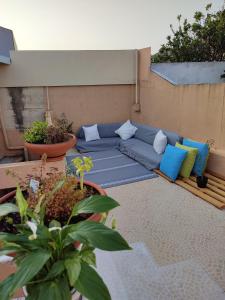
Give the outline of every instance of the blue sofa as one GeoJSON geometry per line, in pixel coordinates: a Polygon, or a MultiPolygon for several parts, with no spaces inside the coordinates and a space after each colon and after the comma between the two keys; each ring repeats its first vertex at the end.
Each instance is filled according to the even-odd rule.
{"type": "MultiPolygon", "coordinates": [[[[159,167],[162,156],[155,152],[153,145],[154,140],[155,136],[160,129],[150,126],[140,124],[132,122],[134,126],[138,128],[135,134],[132,138],[125,141],[120,138],[115,132],[124,122],[119,123],[103,124],[98,124],[98,129],[101,140],[86,142],[85,140],[84,133],[82,127],[78,130],[77,135],[78,139],[76,147],[79,152],[90,152],[110,150],[110,149],[115,148],[119,150],[119,151],[137,161],[146,167],[147,169],[152,170],[159,167]]],[[[178,142],[181,142],[182,138],[178,135],[176,133],[165,130],[162,130],[167,137],[169,144],[174,145],[178,142]]]]}

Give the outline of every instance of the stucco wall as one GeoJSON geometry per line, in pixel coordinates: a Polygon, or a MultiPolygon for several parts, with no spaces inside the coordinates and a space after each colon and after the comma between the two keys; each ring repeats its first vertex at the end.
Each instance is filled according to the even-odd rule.
{"type": "MultiPolygon", "coordinates": [[[[149,72],[150,50],[151,49],[147,48],[140,51],[139,55],[140,63],[139,77],[140,81],[140,93],[141,113],[132,112],[132,119],[139,122],[175,131],[181,135],[187,137],[204,142],[210,139],[215,141],[215,151],[213,160],[217,154],[221,157],[225,156],[225,110],[224,102],[225,94],[225,83],[215,84],[183,85],[175,86],[153,72],[149,72]]],[[[225,175],[225,157],[224,158],[224,166],[223,171],[225,175]]],[[[213,167],[212,160],[209,167],[213,167]]],[[[221,159],[216,160],[221,163],[221,159]]],[[[219,169],[217,165],[217,171],[219,169]]]]}
{"type": "MultiPolygon", "coordinates": [[[[130,118],[132,104],[134,100],[134,85],[99,85],[97,86],[79,86],[57,87],[48,87],[50,107],[53,116],[59,117],[61,113],[65,113],[66,117],[74,123],[73,129],[76,131],[81,125],[95,123],[122,121],[130,118]]],[[[28,88],[0,88],[0,108],[3,122],[6,128],[8,138],[10,146],[19,146],[23,145],[23,139],[22,135],[23,129],[27,127],[35,120],[42,120],[47,106],[46,97],[46,87],[30,87],[28,88]],[[17,112],[12,104],[16,102],[17,112]],[[18,118],[18,114],[21,114],[21,118],[18,118]]],[[[0,131],[0,155],[15,154],[15,150],[7,150],[3,137],[1,128],[0,131]]]]}
{"type": "Polygon", "coordinates": [[[92,50],[82,51],[76,50],[78,51],[11,51],[11,65],[8,66],[0,65],[0,87],[15,87],[48,86],[64,86],[87,85],[122,84],[135,84],[136,66],[136,50],[92,50]]]}

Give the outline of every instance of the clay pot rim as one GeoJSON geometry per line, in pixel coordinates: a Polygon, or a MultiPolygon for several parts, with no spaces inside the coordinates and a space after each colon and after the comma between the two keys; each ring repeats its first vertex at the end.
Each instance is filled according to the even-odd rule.
{"type": "MultiPolygon", "coordinates": [[[[87,185],[92,187],[99,192],[100,195],[105,196],[107,195],[106,191],[97,184],[96,184],[93,182],[84,180],[84,185],[87,185]]],[[[0,198],[0,204],[7,202],[7,201],[10,197],[15,195],[16,193],[16,189],[14,190],[9,192],[5,195],[0,198]]],[[[79,178],[78,181],[79,182],[80,182],[79,178]]]]}
{"type": "Polygon", "coordinates": [[[76,140],[76,136],[74,134],[68,133],[67,133],[70,138],[66,141],[58,143],[50,144],[44,144],[34,143],[30,143],[25,141],[24,145],[29,147],[30,146],[34,147],[36,146],[41,147],[39,146],[44,147],[46,146],[51,147],[55,147],[55,145],[60,145],[58,146],[66,144],[71,141],[76,140]]]}
{"type": "MultiPolygon", "coordinates": [[[[84,185],[88,185],[92,187],[98,191],[100,195],[105,196],[107,195],[106,191],[103,189],[98,185],[90,181],[84,181],[84,185]]],[[[1,197],[0,200],[0,204],[3,203],[5,203],[10,197],[15,195],[16,194],[16,190],[14,190],[1,197]]],[[[95,213],[97,214],[93,214],[88,218],[86,220],[97,222],[100,222],[102,217],[101,213],[95,213]]],[[[74,248],[75,248],[79,247],[80,243],[81,242],[74,242],[74,248]]],[[[12,253],[10,254],[7,255],[13,257],[15,256],[15,253],[12,253]]],[[[78,181],[79,183],[79,180],[78,181]]]]}

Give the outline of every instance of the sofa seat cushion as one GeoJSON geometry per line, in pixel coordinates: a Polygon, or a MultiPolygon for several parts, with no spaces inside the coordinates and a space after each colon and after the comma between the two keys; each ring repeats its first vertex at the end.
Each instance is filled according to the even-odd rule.
{"type": "Polygon", "coordinates": [[[146,167],[147,169],[152,170],[159,167],[162,156],[155,152],[153,146],[138,139],[134,138],[133,138],[126,141],[122,141],[121,140],[119,149],[122,153],[127,155],[140,163],[146,167]]]}
{"type": "Polygon", "coordinates": [[[86,142],[85,139],[79,139],[78,138],[76,147],[78,151],[83,152],[91,152],[100,151],[109,150],[113,148],[118,148],[121,140],[119,137],[112,137],[110,138],[102,138],[98,140],[86,142]]]}

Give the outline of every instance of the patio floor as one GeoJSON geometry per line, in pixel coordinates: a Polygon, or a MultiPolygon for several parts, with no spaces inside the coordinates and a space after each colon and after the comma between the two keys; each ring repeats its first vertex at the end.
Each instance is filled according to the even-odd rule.
{"type": "MultiPolygon", "coordinates": [[[[161,178],[153,179],[107,189],[107,194],[120,202],[121,206],[115,209],[109,219],[109,223],[114,216],[117,221],[117,227],[122,234],[130,243],[139,242],[144,242],[157,265],[162,267],[194,259],[197,265],[207,273],[211,279],[217,283],[225,291],[225,211],[221,211],[174,184],[172,184],[161,178]]],[[[193,276],[193,281],[189,284],[196,285],[196,277],[193,276]]],[[[169,276],[175,276],[174,281],[176,281],[176,267],[173,274],[169,276]]]]}

